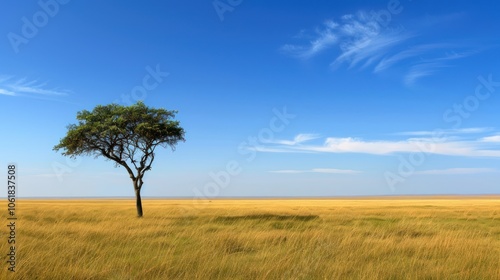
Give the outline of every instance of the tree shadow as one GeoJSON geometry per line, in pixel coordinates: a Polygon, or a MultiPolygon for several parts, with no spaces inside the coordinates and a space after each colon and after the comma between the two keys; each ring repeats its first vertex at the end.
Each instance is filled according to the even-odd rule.
{"type": "Polygon", "coordinates": [[[317,215],[287,215],[265,214],[251,214],[253,215],[231,216],[219,216],[214,219],[215,222],[232,222],[243,221],[254,220],[269,221],[273,220],[278,221],[309,221],[318,219],[320,217],[317,215]]]}

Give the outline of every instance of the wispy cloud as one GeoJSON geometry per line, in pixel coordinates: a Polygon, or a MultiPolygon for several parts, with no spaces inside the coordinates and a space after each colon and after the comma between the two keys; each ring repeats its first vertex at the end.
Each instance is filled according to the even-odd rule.
{"type": "Polygon", "coordinates": [[[308,173],[317,173],[338,174],[356,174],[361,173],[360,171],[343,169],[322,168],[314,168],[316,169],[304,170],[282,170],[268,171],[271,173],[282,173],[289,174],[308,173]]]}
{"type": "Polygon", "coordinates": [[[290,140],[285,140],[277,141],[272,144],[263,145],[251,148],[252,149],[259,152],[282,153],[349,153],[356,153],[376,155],[388,155],[400,153],[426,153],[452,156],[475,157],[500,157],[500,146],[495,143],[500,143],[498,134],[494,136],[482,137],[470,139],[463,139],[459,137],[448,138],[446,137],[439,138],[425,137],[415,137],[398,140],[366,140],[359,138],[347,137],[343,138],[333,137],[327,137],[322,144],[316,145],[308,145],[290,140]]]}
{"type": "Polygon", "coordinates": [[[491,168],[451,168],[449,169],[442,169],[430,170],[416,171],[415,174],[424,175],[455,175],[475,174],[490,173],[499,171],[491,168]]]}
{"type": "Polygon", "coordinates": [[[409,34],[401,34],[394,32],[394,33],[375,35],[357,38],[353,40],[340,45],[341,52],[330,65],[335,68],[339,67],[344,63],[349,65],[349,68],[352,68],[361,64],[362,64],[361,68],[367,68],[381,59],[390,52],[392,48],[411,37],[409,34]]]}
{"type": "Polygon", "coordinates": [[[442,56],[437,57],[433,58],[429,58],[421,62],[418,62],[412,66],[410,68],[404,79],[405,84],[409,86],[415,84],[417,80],[424,77],[429,76],[441,70],[441,69],[451,67],[450,61],[459,59],[464,58],[473,54],[477,53],[477,51],[464,51],[466,52],[456,53],[457,52],[446,53],[442,56]]]}
{"type": "Polygon", "coordinates": [[[419,45],[399,52],[393,55],[387,56],[380,60],[374,69],[374,73],[380,72],[389,68],[395,64],[413,57],[419,56],[427,52],[436,50],[437,49],[454,47],[450,44],[425,44],[423,45],[419,45]]]}
{"type": "Polygon", "coordinates": [[[304,46],[300,46],[287,44],[282,47],[282,50],[300,58],[309,58],[324,50],[333,45],[337,42],[338,38],[332,33],[328,29],[323,31],[318,31],[319,34],[318,37],[313,40],[308,47],[304,46]]]}
{"type": "Polygon", "coordinates": [[[483,141],[481,142],[496,143],[500,143],[500,135],[493,135],[495,136],[491,136],[485,137],[479,140],[483,141]]]}
{"type": "MultiPolygon", "coordinates": [[[[325,21],[308,36],[304,29],[300,31],[300,36],[295,36],[296,41],[307,38],[307,43],[286,44],[281,47],[282,52],[303,59],[308,59],[323,52],[330,51],[334,56],[330,66],[336,69],[345,64],[350,68],[358,67],[361,69],[372,68],[374,73],[378,73],[400,65],[404,63],[405,70],[398,72],[403,73],[402,80],[408,86],[414,85],[420,79],[434,74],[446,67],[451,67],[451,61],[467,57],[478,52],[469,50],[465,47],[458,44],[441,43],[419,44],[411,44],[411,39],[419,37],[424,33],[420,30],[409,31],[400,26],[383,26],[369,13],[362,10],[354,14],[347,14],[340,17],[338,21],[332,20],[325,21]],[[407,45],[412,45],[408,49],[407,45]]],[[[441,20],[450,21],[459,19],[442,14],[441,20]]],[[[431,26],[421,26],[427,28],[431,26]]]]}
{"type": "Polygon", "coordinates": [[[404,83],[409,86],[414,85],[416,82],[418,80],[425,77],[430,76],[437,72],[439,68],[443,68],[446,66],[445,65],[438,63],[424,63],[422,64],[418,64],[411,67],[409,71],[405,76],[404,79],[404,83]]]}
{"type": "Polygon", "coordinates": [[[0,95],[5,95],[14,96],[17,94],[15,93],[11,91],[10,91],[0,88],[0,95]]]}
{"type": "Polygon", "coordinates": [[[356,15],[351,14],[343,15],[338,22],[331,20],[325,20],[321,26],[316,28],[311,36],[305,36],[306,31],[301,30],[300,36],[295,36],[296,39],[308,38],[307,44],[286,44],[281,47],[282,51],[293,56],[308,59],[330,48],[339,47],[340,53],[331,65],[336,66],[345,62],[349,63],[351,67],[364,60],[373,61],[373,56],[382,56],[390,46],[396,44],[405,40],[412,36],[408,34],[403,34],[397,31],[386,32],[379,23],[364,11],[359,11],[356,15]]]}
{"type": "Polygon", "coordinates": [[[69,95],[70,91],[62,89],[56,88],[48,88],[47,83],[43,83],[36,80],[29,80],[26,78],[16,79],[12,76],[5,76],[0,76],[0,95],[19,96],[32,96],[30,97],[43,96],[47,97],[50,96],[64,96],[69,95]]]}
{"type": "Polygon", "coordinates": [[[310,141],[315,139],[319,138],[319,135],[315,134],[297,134],[299,135],[295,136],[293,140],[275,140],[271,143],[286,145],[295,145],[310,141]]]}

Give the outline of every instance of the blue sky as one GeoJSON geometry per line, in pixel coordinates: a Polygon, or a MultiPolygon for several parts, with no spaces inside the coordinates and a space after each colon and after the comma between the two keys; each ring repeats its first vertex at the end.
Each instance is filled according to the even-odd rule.
{"type": "Polygon", "coordinates": [[[77,111],[115,102],[126,106],[142,99],[149,106],[179,110],[177,117],[186,131],[186,142],[179,144],[175,152],[159,150],[152,170],[146,175],[143,196],[183,196],[201,198],[232,196],[321,196],[431,194],[476,194],[499,193],[500,169],[500,126],[498,120],[500,96],[499,46],[497,5],[495,1],[426,1],[282,1],[278,2],[234,0],[199,1],[95,1],[41,0],[24,2],[5,1],[0,4],[0,71],[1,165],[16,162],[19,167],[19,195],[27,197],[84,196],[133,196],[132,184],[125,171],[100,158],[85,157],[70,160],[51,150],[65,134],[67,124],[74,123],[77,111]]]}

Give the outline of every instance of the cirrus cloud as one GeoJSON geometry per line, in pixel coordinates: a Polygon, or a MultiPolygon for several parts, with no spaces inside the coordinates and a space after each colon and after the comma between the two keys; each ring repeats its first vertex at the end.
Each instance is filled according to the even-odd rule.
{"type": "Polygon", "coordinates": [[[17,96],[37,97],[43,96],[47,97],[62,96],[66,96],[70,94],[70,91],[62,89],[56,88],[48,88],[47,83],[36,80],[29,80],[26,78],[19,78],[17,79],[13,76],[8,76],[4,75],[0,77],[0,95],[17,96]]]}
{"type": "MultiPolygon", "coordinates": [[[[412,31],[405,29],[402,25],[394,26],[389,26],[390,21],[382,24],[378,21],[375,12],[358,11],[356,14],[344,14],[337,20],[330,19],[325,21],[312,32],[307,33],[303,28],[298,35],[293,38],[297,40],[306,39],[306,42],[291,43],[285,44],[280,48],[283,53],[302,59],[309,59],[321,53],[328,52],[332,56],[331,67],[337,69],[343,65],[347,65],[349,69],[357,67],[361,69],[371,68],[374,73],[379,73],[400,65],[404,64],[402,80],[408,86],[414,85],[418,80],[436,73],[445,68],[452,67],[450,62],[470,56],[480,51],[467,48],[464,44],[440,42],[421,44],[418,40],[425,32],[417,29],[412,31]]],[[[436,25],[444,21],[456,21],[462,17],[442,15],[440,20],[435,20],[436,25]]],[[[420,26],[427,29],[432,26],[420,26]]]]}

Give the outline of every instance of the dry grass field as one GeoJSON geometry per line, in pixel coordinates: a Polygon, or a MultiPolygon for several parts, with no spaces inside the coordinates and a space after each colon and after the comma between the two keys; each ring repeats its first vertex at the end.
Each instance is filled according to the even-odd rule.
{"type": "MultiPolygon", "coordinates": [[[[129,200],[19,200],[17,230],[18,261],[16,273],[9,272],[4,261],[0,279],[252,279],[500,279],[500,196],[493,197],[391,198],[308,200],[212,200],[191,211],[184,211],[194,203],[189,200],[144,200],[144,219],[135,218],[135,201],[129,200]]],[[[6,238],[2,238],[0,248],[3,255],[8,252],[6,238]]],[[[2,237],[7,231],[4,226],[2,237]]],[[[5,210],[2,217],[6,221],[5,210]]]]}

